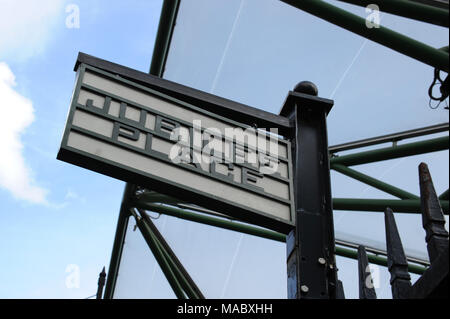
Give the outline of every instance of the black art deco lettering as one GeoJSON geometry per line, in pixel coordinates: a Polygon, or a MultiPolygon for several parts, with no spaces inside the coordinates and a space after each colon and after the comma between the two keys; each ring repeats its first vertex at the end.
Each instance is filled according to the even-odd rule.
{"type": "Polygon", "coordinates": [[[158,115],[156,116],[155,131],[163,137],[168,138],[166,139],[171,140],[171,137],[172,133],[175,129],[180,127],[180,124],[176,122],[158,115]]]}
{"type": "Polygon", "coordinates": [[[93,100],[91,99],[87,99],[86,102],[86,107],[89,108],[93,108],[100,109],[104,112],[103,113],[107,114],[109,111],[111,103],[111,97],[107,96],[105,96],[104,104],[101,108],[93,106],[93,100]]]}
{"type": "Polygon", "coordinates": [[[258,179],[262,179],[264,175],[263,174],[258,172],[259,171],[252,170],[245,167],[242,167],[242,184],[243,184],[253,189],[264,192],[264,189],[260,187],[256,186],[258,179]]]}
{"type": "MultiPolygon", "coordinates": [[[[145,144],[144,149],[146,154],[159,159],[170,160],[172,163],[183,166],[188,166],[197,170],[205,173],[216,179],[243,186],[254,191],[265,193],[264,188],[257,186],[259,181],[264,178],[264,174],[256,169],[253,163],[248,163],[248,156],[250,152],[256,152],[245,145],[239,144],[232,141],[226,144],[226,151],[218,152],[213,145],[204,144],[212,140],[217,137],[208,132],[206,137],[202,136],[203,147],[196,151],[193,144],[193,132],[192,127],[189,131],[189,141],[184,141],[180,144],[174,144],[179,152],[180,162],[174,162],[169,153],[163,153],[153,148],[153,138],[174,142],[174,133],[180,128],[180,124],[173,120],[157,115],[156,117],[154,133],[147,132],[143,132],[138,128],[123,123],[118,121],[114,123],[112,139],[118,141],[119,137],[134,141],[138,141],[141,134],[145,134],[145,144]],[[241,168],[241,177],[240,181],[234,181],[236,164],[241,168]],[[201,163],[206,160],[208,161],[208,168],[202,167],[201,163]],[[181,156],[182,149],[187,149],[185,156],[181,156]],[[207,160],[203,156],[209,157],[207,160]],[[228,161],[224,158],[228,156],[228,161]]],[[[268,170],[272,170],[277,161],[269,156],[263,156],[257,159],[257,163],[268,170]]],[[[131,119],[124,119],[126,104],[122,102],[120,112],[122,121],[131,119]]],[[[86,103],[88,106],[93,104],[86,103]]]]}
{"type": "Polygon", "coordinates": [[[259,171],[264,174],[280,177],[281,177],[281,175],[278,171],[280,160],[264,153],[259,153],[259,165],[260,167],[259,171]]]}
{"type": "Polygon", "coordinates": [[[234,181],[234,174],[232,173],[234,170],[234,165],[231,163],[222,163],[218,158],[217,160],[213,159],[210,164],[210,173],[211,175],[220,179],[225,179],[230,181],[234,181]],[[226,167],[227,167],[228,174],[224,174],[217,172],[216,168],[217,164],[220,164],[226,167]]]}
{"type": "Polygon", "coordinates": [[[139,121],[136,121],[127,117],[126,118],[126,114],[127,108],[135,108],[128,106],[125,102],[121,102],[120,104],[119,113],[119,118],[124,120],[129,121],[136,123],[138,123],[139,126],[143,128],[145,125],[147,115],[147,111],[143,109],[140,109],[139,121]]]}
{"type": "Polygon", "coordinates": [[[115,122],[114,124],[112,138],[113,140],[118,141],[119,136],[133,141],[137,141],[139,140],[140,132],[137,128],[132,127],[119,122],[115,122]]]}

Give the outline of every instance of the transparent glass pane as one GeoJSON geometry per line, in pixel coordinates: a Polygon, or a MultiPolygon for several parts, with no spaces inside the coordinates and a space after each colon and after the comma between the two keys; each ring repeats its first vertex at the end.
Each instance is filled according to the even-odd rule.
{"type": "MultiPolygon", "coordinates": [[[[428,89],[433,79],[433,68],[420,62],[349,32],[277,0],[182,0],[164,74],[164,78],[277,114],[288,92],[300,81],[307,80],[314,82],[319,87],[319,97],[335,99],[335,104],[328,118],[328,138],[331,145],[447,122],[449,113],[443,107],[432,111],[429,106],[428,89]]],[[[448,151],[434,153],[353,167],[364,173],[415,194],[419,195],[418,164],[423,161],[429,166],[438,195],[448,188],[448,151]]],[[[336,235],[338,239],[356,241],[369,246],[385,249],[384,217],[382,213],[334,211],[336,235]]],[[[381,13],[381,24],[437,48],[447,45],[449,29],[381,13]]],[[[405,250],[411,256],[428,259],[420,215],[396,213],[396,219],[405,250]]],[[[351,198],[395,198],[380,191],[332,171],[332,197],[351,198]]],[[[358,293],[355,268],[351,264],[356,262],[339,258],[340,269],[347,295],[357,297],[358,293]]],[[[233,259],[240,235],[234,233],[223,250],[211,248],[210,253],[224,256],[218,271],[233,259]]],[[[244,290],[245,273],[254,271],[246,262],[239,264],[239,260],[250,257],[237,254],[233,267],[242,266],[235,272],[241,281],[239,292],[244,290]]],[[[332,1],[326,1],[365,18],[365,8],[332,1]]],[[[281,253],[280,268],[273,279],[285,288],[285,256],[281,253]]],[[[180,253],[197,256],[196,247],[185,246],[180,253]]],[[[248,240],[249,251],[257,251],[261,245],[248,240]]],[[[215,235],[204,236],[221,241],[222,232],[215,231],[215,235]]],[[[186,245],[182,239],[173,237],[173,245],[186,245]]],[[[192,261],[193,273],[199,273],[198,280],[205,280],[192,261]]],[[[383,282],[388,283],[387,270],[382,267],[383,282]]],[[[385,288],[381,296],[389,296],[391,288],[385,288]]],[[[194,236],[202,236],[209,228],[196,232],[194,236]]],[[[220,291],[212,290],[214,296],[223,296],[220,291]]],[[[226,270],[222,270],[220,278],[227,278],[226,270]]],[[[279,297],[285,296],[285,289],[280,289],[279,297]]],[[[254,286],[253,295],[260,293],[254,286]]]]}
{"type": "MultiPolygon", "coordinates": [[[[448,188],[449,160],[448,151],[443,151],[400,159],[389,160],[381,163],[360,165],[353,168],[363,173],[391,184],[414,194],[420,195],[419,186],[418,166],[422,161],[428,164],[435,188],[438,194],[442,193],[448,188]]],[[[351,212],[334,210],[334,220],[337,239],[360,242],[373,247],[385,250],[385,235],[384,216],[382,212],[351,212]]],[[[395,217],[405,250],[408,255],[422,259],[428,260],[425,239],[425,232],[423,228],[421,214],[410,214],[396,213],[395,217]]],[[[395,197],[384,193],[374,188],[345,176],[332,170],[331,176],[333,197],[340,198],[384,198],[395,199],[395,197]]],[[[448,215],[446,215],[446,227],[448,230],[448,215]]]]}
{"type": "Polygon", "coordinates": [[[124,244],[113,298],[118,299],[144,299],[175,298],[175,295],[165,277],[161,269],[158,265],[150,249],[141,234],[138,228],[135,228],[136,223],[132,216],[128,222],[124,244]]]}
{"type": "MultiPolygon", "coordinates": [[[[287,294],[286,281],[286,259],[285,244],[278,242],[202,224],[163,215],[159,218],[154,220],[155,224],[206,298],[286,298],[287,294]]],[[[158,216],[152,212],[150,216],[158,216]]]]}
{"type": "MultiPolygon", "coordinates": [[[[319,87],[319,96],[334,99],[335,105],[328,119],[330,145],[449,121],[448,112],[442,108],[433,111],[429,107],[428,89],[433,79],[433,68],[406,56],[356,35],[277,0],[183,0],[181,4],[164,75],[168,79],[278,114],[287,93],[301,80],[311,80],[319,87]]],[[[438,48],[447,45],[449,33],[448,29],[388,14],[381,13],[381,24],[438,48]]],[[[332,1],[327,1],[365,18],[365,8],[332,1]]]]}

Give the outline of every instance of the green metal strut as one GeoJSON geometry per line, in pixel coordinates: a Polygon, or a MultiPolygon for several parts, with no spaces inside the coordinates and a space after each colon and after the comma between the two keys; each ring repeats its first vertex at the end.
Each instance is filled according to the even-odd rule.
{"type": "MultiPolygon", "coordinates": [[[[136,207],[162,214],[200,223],[226,229],[244,233],[284,243],[286,242],[286,235],[276,232],[252,226],[217,218],[191,212],[181,209],[158,204],[146,203],[138,202],[140,203],[135,203],[136,207]]],[[[344,257],[348,257],[353,259],[357,259],[357,252],[353,250],[336,246],[336,254],[344,257]]],[[[387,259],[376,255],[368,254],[369,261],[377,265],[387,266],[387,259]]],[[[422,274],[427,268],[417,265],[409,264],[408,268],[411,273],[422,274]]]]}
{"type": "Polygon", "coordinates": [[[166,257],[152,235],[151,231],[144,221],[144,219],[136,215],[133,210],[130,210],[134,217],[135,217],[136,223],[147,244],[151,250],[162,270],[174,292],[178,299],[186,299],[183,289],[181,285],[173,271],[166,257]]]}
{"type": "Polygon", "coordinates": [[[380,44],[436,68],[448,72],[449,70],[449,54],[389,29],[380,25],[379,28],[374,27],[372,28],[367,27],[365,19],[321,0],[280,0],[288,4],[350,31],[380,44]]]}
{"type": "Polygon", "coordinates": [[[164,71],[165,63],[167,59],[168,53],[173,32],[177,15],[178,9],[180,4],[180,0],[164,0],[162,7],[159,24],[152,57],[152,60],[149,73],[156,76],[162,77],[164,71]]]}
{"type": "Polygon", "coordinates": [[[351,154],[347,155],[333,157],[329,160],[331,165],[339,164],[347,166],[358,165],[403,157],[416,155],[449,149],[449,136],[446,136],[437,138],[400,145],[351,154]]]}
{"type": "Polygon", "coordinates": [[[380,11],[412,19],[437,25],[445,27],[449,27],[449,14],[448,10],[427,5],[411,1],[397,0],[338,0],[340,1],[364,7],[374,4],[378,6],[380,11]]]}
{"type": "Polygon", "coordinates": [[[340,164],[331,165],[331,169],[333,169],[345,175],[362,182],[401,199],[419,199],[419,197],[413,194],[381,181],[364,174],[340,164]]]}
{"type": "Polygon", "coordinates": [[[446,191],[442,193],[439,197],[440,200],[449,200],[449,189],[446,190],[446,191]]]}
{"type": "Polygon", "coordinates": [[[139,212],[142,217],[143,223],[145,223],[149,231],[153,241],[157,244],[167,260],[170,267],[173,271],[177,279],[180,283],[184,291],[185,291],[189,298],[194,299],[204,299],[203,295],[197,292],[192,285],[195,285],[195,283],[191,284],[175,261],[171,254],[166,250],[163,244],[155,232],[156,227],[142,210],[139,210],[139,212]]]}
{"type": "MultiPolygon", "coordinates": [[[[383,213],[385,208],[388,207],[392,208],[396,213],[412,213],[421,214],[421,208],[420,199],[408,199],[404,200],[388,199],[369,199],[347,198],[333,198],[333,209],[336,210],[363,211],[383,213]]],[[[444,214],[449,214],[449,200],[439,200],[444,214]]]]}

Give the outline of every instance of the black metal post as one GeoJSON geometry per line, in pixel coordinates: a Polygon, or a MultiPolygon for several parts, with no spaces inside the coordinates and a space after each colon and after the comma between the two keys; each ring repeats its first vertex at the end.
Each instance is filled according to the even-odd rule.
{"type": "Polygon", "coordinates": [[[420,189],[422,213],[423,227],[426,232],[426,239],[428,252],[431,264],[436,260],[439,255],[449,249],[449,234],[445,228],[445,220],[439,200],[434,188],[432,180],[428,167],[424,162],[419,165],[419,173],[420,189]]]}
{"type": "Polygon", "coordinates": [[[337,280],[336,297],[336,299],[345,299],[345,294],[343,284],[341,280],[337,280]]]}
{"type": "Polygon", "coordinates": [[[103,267],[102,271],[99,275],[98,283],[98,287],[96,297],[96,299],[102,299],[103,289],[104,286],[106,281],[106,276],[105,267],[103,267]]]}
{"type": "Polygon", "coordinates": [[[390,281],[393,299],[405,299],[409,297],[411,287],[410,276],[408,270],[408,263],[403,248],[400,236],[396,224],[393,212],[390,208],[386,208],[385,213],[386,244],[387,248],[388,269],[391,275],[390,281]]]}
{"type": "Polygon", "coordinates": [[[377,299],[375,290],[373,286],[373,282],[370,271],[367,256],[366,251],[364,246],[358,246],[358,263],[359,285],[359,299],[377,299]]]}
{"type": "Polygon", "coordinates": [[[287,263],[288,285],[288,298],[293,299],[299,298],[316,299],[336,299],[336,281],[335,248],[331,193],[326,122],[327,115],[333,105],[333,101],[317,97],[317,88],[310,82],[301,82],[288,97],[279,115],[286,116],[295,123],[295,128],[290,137],[292,142],[294,183],[295,189],[296,211],[296,227],[287,235],[287,263]]]}
{"type": "Polygon", "coordinates": [[[410,299],[435,298],[439,298],[448,299],[449,293],[449,235],[445,228],[445,219],[436,193],[434,188],[428,166],[424,163],[420,163],[419,168],[420,192],[421,196],[422,216],[423,226],[426,232],[426,237],[427,247],[431,265],[424,273],[414,284],[411,289],[409,296],[410,299]]]}

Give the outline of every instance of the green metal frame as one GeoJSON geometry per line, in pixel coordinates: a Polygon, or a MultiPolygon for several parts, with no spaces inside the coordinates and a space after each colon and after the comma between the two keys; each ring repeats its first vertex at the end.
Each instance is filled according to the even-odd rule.
{"type": "MultiPolygon", "coordinates": [[[[142,219],[144,224],[146,224],[147,228],[150,232],[150,236],[154,242],[158,245],[166,258],[171,269],[173,269],[177,280],[179,281],[183,289],[189,298],[196,299],[205,299],[202,293],[194,281],[190,276],[184,267],[162,235],[152,221],[150,216],[143,210],[137,209],[142,219]]],[[[137,214],[134,214],[136,219],[137,214]]]]}
{"type": "MultiPolygon", "coordinates": [[[[286,243],[286,235],[269,230],[241,223],[237,221],[231,221],[216,217],[213,217],[202,214],[191,212],[187,210],[160,204],[138,201],[133,203],[139,208],[166,215],[186,220],[208,225],[230,230],[280,242],[286,243]]],[[[336,255],[357,259],[357,250],[336,246],[336,255]]],[[[378,265],[387,266],[387,258],[369,253],[368,257],[370,262],[378,265]]],[[[426,269],[425,267],[413,264],[409,264],[409,270],[411,273],[422,274],[426,269]]]]}
{"type": "Polygon", "coordinates": [[[165,254],[156,240],[154,235],[146,223],[144,219],[136,215],[131,208],[130,213],[135,217],[136,223],[144,238],[156,259],[169,283],[176,295],[180,299],[186,299],[186,296],[183,290],[182,286],[173,269],[166,254],[165,254]]]}
{"type": "Polygon", "coordinates": [[[335,156],[330,159],[331,166],[338,164],[349,166],[365,164],[387,160],[423,154],[433,152],[445,150],[449,148],[449,137],[447,136],[400,145],[394,145],[390,147],[356,153],[340,156],[335,156]]]}
{"type": "MultiPolygon", "coordinates": [[[[376,212],[383,213],[383,211],[386,207],[390,207],[392,209],[397,213],[413,213],[420,214],[421,212],[420,200],[411,199],[403,200],[382,199],[378,199],[338,198],[333,198],[333,209],[336,210],[359,211],[376,212]]],[[[449,201],[440,200],[440,203],[443,210],[444,214],[449,215],[449,201]]]]}
{"type": "Polygon", "coordinates": [[[157,76],[162,77],[164,70],[172,37],[175,25],[175,23],[180,3],[180,0],[164,0],[163,2],[157,34],[154,47],[150,69],[149,73],[157,76]]]}
{"type": "Polygon", "coordinates": [[[104,295],[104,299],[113,299],[114,290],[119,270],[120,262],[122,254],[123,246],[125,239],[129,216],[129,200],[132,196],[135,191],[135,186],[130,184],[126,184],[123,196],[117,225],[116,230],[108,272],[104,295]]]}
{"type": "Polygon", "coordinates": [[[280,0],[292,6],[302,10],[336,25],[380,44],[438,69],[449,72],[449,54],[416,40],[396,32],[388,28],[381,26],[378,28],[367,28],[365,19],[321,0],[280,0]]]}
{"type": "Polygon", "coordinates": [[[449,189],[446,190],[446,191],[442,193],[439,197],[440,200],[449,200],[449,189]]]}
{"type": "Polygon", "coordinates": [[[374,4],[378,6],[381,12],[384,12],[412,19],[437,25],[445,27],[449,27],[449,19],[448,10],[410,1],[400,0],[339,0],[340,2],[344,2],[360,6],[366,7],[369,5],[374,4]]]}
{"type": "MultiPolygon", "coordinates": [[[[209,225],[281,242],[285,242],[286,238],[284,234],[220,217],[213,217],[190,210],[166,205],[175,205],[181,202],[161,194],[155,194],[130,201],[136,188],[128,183],[125,190],[118,222],[105,291],[105,298],[112,298],[119,267],[123,244],[130,214],[135,215],[137,224],[148,244],[158,259],[161,267],[165,267],[166,277],[179,298],[196,298],[195,294],[187,286],[175,264],[144,220],[135,213],[131,213],[129,208],[134,207],[209,225]],[[160,205],[153,202],[166,203],[160,205]]],[[[361,210],[382,212],[387,205],[397,212],[420,213],[420,204],[417,196],[348,167],[349,166],[370,163],[449,149],[449,136],[428,140],[340,156],[333,152],[330,163],[331,169],[399,198],[400,200],[335,198],[333,202],[334,210],[361,210]]],[[[449,71],[449,58],[448,49],[437,49],[383,27],[370,29],[366,27],[364,19],[320,0],[280,0],[366,38],[441,70],[449,71]]],[[[361,5],[372,3],[378,4],[382,11],[425,22],[448,27],[448,10],[420,4],[409,1],[387,1],[376,0],[370,1],[342,0],[346,2],[361,5]]],[[[181,0],[164,0],[150,70],[151,74],[162,77],[181,0]]],[[[357,250],[336,246],[336,255],[357,259],[357,250]]],[[[368,254],[369,262],[387,267],[387,258],[374,254],[368,254]]],[[[439,196],[444,211],[448,214],[449,207],[449,189],[439,196]]],[[[422,274],[427,268],[410,262],[408,269],[411,273],[422,274]]]]}
{"type": "MultiPolygon", "coordinates": [[[[215,216],[210,216],[177,207],[167,205],[178,205],[180,201],[165,195],[154,192],[144,192],[133,200],[127,199],[127,205],[133,207],[208,225],[226,229],[281,242],[286,242],[286,235],[274,231],[215,216]]],[[[391,207],[395,212],[414,213],[421,213],[420,197],[345,166],[339,163],[332,163],[331,168],[348,176],[399,198],[399,200],[385,199],[367,199],[333,198],[333,210],[339,210],[368,211],[381,212],[387,207],[391,207]]],[[[416,142],[347,155],[341,157],[335,156],[331,161],[344,158],[344,163],[348,165],[354,165],[377,162],[389,159],[421,154],[448,149],[448,136],[416,142]]],[[[179,298],[198,298],[183,278],[176,266],[167,254],[167,252],[161,251],[161,247],[151,230],[142,218],[137,218],[137,224],[143,235],[156,257],[170,284],[179,298]]],[[[338,246],[336,248],[336,255],[350,258],[357,259],[357,250],[338,246]]],[[[368,259],[371,263],[387,267],[387,261],[385,257],[374,254],[368,254],[368,259]]],[[[409,262],[408,269],[411,273],[423,274],[427,267],[409,262]]],[[[448,214],[449,209],[448,190],[439,197],[444,212],[448,214]]],[[[425,131],[424,135],[434,133],[425,131]]],[[[383,139],[379,143],[386,143],[383,139]]]]}
{"type": "MultiPolygon", "coordinates": [[[[445,136],[399,145],[393,142],[393,146],[339,156],[335,152],[330,161],[330,168],[336,171],[380,190],[386,193],[400,198],[400,200],[384,199],[367,199],[333,198],[333,210],[367,211],[383,212],[386,207],[389,207],[398,213],[421,213],[421,209],[420,200],[418,196],[405,191],[399,188],[374,178],[348,167],[354,165],[358,165],[417,155],[449,149],[449,136],[445,136]]],[[[444,214],[449,214],[449,209],[448,190],[439,197],[444,214]]],[[[433,132],[424,131],[423,135],[433,134],[433,132]]],[[[383,143],[386,141],[381,138],[378,143],[383,143]]],[[[418,137],[416,134],[408,138],[418,137]]]]}
{"type": "Polygon", "coordinates": [[[387,193],[397,197],[401,199],[419,199],[419,197],[413,194],[381,181],[362,173],[343,165],[338,164],[334,164],[330,168],[347,176],[360,181],[364,183],[387,193]]]}

